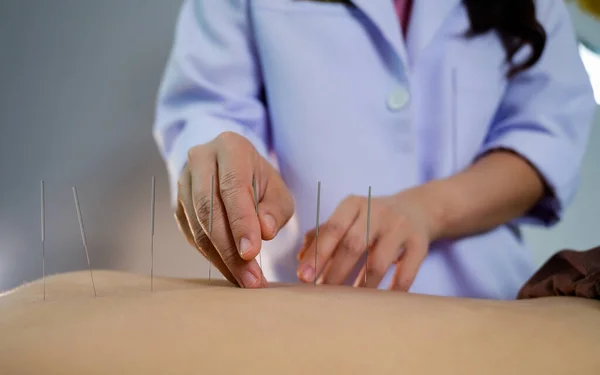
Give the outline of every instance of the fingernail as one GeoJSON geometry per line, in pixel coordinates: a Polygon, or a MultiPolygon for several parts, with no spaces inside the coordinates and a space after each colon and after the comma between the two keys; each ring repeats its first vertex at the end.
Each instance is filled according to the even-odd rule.
{"type": "Polygon", "coordinates": [[[270,233],[273,233],[275,230],[275,221],[273,217],[269,214],[265,214],[263,217],[263,220],[266,227],[270,233]]]}
{"type": "Polygon", "coordinates": [[[300,269],[299,276],[299,277],[302,281],[309,282],[314,280],[314,272],[313,268],[309,265],[304,264],[300,269]]]}
{"type": "Polygon", "coordinates": [[[248,271],[248,272],[243,273],[241,279],[243,285],[242,286],[246,288],[248,288],[254,286],[257,281],[257,279],[253,273],[248,271]]]}
{"type": "Polygon", "coordinates": [[[242,238],[240,241],[240,246],[239,251],[242,256],[251,248],[251,241],[246,238],[242,238]]]}

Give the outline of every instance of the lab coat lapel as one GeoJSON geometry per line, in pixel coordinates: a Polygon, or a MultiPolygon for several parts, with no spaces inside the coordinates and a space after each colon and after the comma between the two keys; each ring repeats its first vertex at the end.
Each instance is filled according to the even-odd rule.
{"type": "MultiPolygon", "coordinates": [[[[392,0],[352,0],[355,6],[366,15],[369,20],[375,25],[389,45],[398,55],[405,66],[408,67],[409,63],[408,55],[404,44],[399,20],[392,0]]],[[[415,0],[416,3],[421,0],[415,0]]]]}
{"type": "MultiPolygon", "coordinates": [[[[413,0],[413,7],[407,37],[407,45],[408,53],[411,57],[412,62],[417,61],[420,53],[428,46],[435,36],[438,31],[451,15],[455,8],[461,4],[462,0],[413,0]]],[[[365,2],[373,1],[375,4],[379,1],[367,0],[365,2]]]]}

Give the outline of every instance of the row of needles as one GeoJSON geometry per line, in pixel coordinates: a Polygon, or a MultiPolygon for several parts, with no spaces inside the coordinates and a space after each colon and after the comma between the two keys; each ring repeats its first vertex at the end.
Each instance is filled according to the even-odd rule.
{"type": "MultiPolygon", "coordinates": [[[[154,245],[155,223],[156,185],[156,180],[154,175],[151,182],[150,237],[150,255],[151,259],[150,276],[150,289],[154,292],[154,245]]],[[[44,302],[46,299],[46,257],[45,246],[46,230],[45,219],[46,215],[45,192],[45,186],[44,181],[41,181],[41,234],[42,256],[43,288],[43,294],[44,302]]],[[[90,274],[94,295],[95,298],[97,295],[89,253],[81,209],[77,192],[77,190],[74,186],[72,189],[75,203],[83,246],[85,253],[90,274]]],[[[318,274],[317,270],[318,250],[318,243],[320,219],[321,181],[318,181],[317,190],[316,222],[315,231],[315,253],[314,264],[315,274],[313,283],[316,287],[318,274]]],[[[212,237],[213,221],[213,211],[215,180],[215,176],[212,174],[210,185],[210,196],[209,237],[212,237]]],[[[368,196],[366,242],[366,252],[368,261],[370,222],[371,200],[371,188],[369,185],[368,196]]],[[[255,211],[258,217],[258,192],[256,180],[253,176],[252,182],[255,211]]],[[[212,278],[212,266],[211,251],[207,251],[207,255],[209,264],[208,279],[210,285],[212,278]]],[[[367,282],[367,262],[365,262],[364,279],[365,286],[367,282]]],[[[259,263],[262,271],[262,256],[259,252],[259,263]]]]}
{"type": "MultiPolygon", "coordinates": [[[[77,213],[81,236],[92,284],[94,296],[96,299],[97,293],[90,258],[88,246],[80,203],[76,187],[72,187],[73,196],[77,213]]],[[[45,217],[46,219],[45,184],[43,180],[41,182],[41,235],[42,257],[43,289],[43,299],[46,300],[46,254],[45,250],[46,228],[45,217]]],[[[151,239],[150,243],[151,261],[151,291],[153,291],[154,261],[154,244],[155,210],[155,178],[153,175],[152,179],[151,198],[151,239]]]]}

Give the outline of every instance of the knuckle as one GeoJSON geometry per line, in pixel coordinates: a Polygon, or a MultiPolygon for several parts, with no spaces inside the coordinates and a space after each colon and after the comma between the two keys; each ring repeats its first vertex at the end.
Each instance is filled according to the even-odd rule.
{"type": "Polygon", "coordinates": [[[236,215],[232,217],[230,217],[230,222],[229,222],[232,232],[237,233],[242,231],[246,225],[246,223],[250,222],[254,217],[255,216],[243,215],[236,215]]]}
{"type": "Polygon", "coordinates": [[[188,162],[190,162],[198,158],[200,154],[202,149],[202,145],[198,145],[190,148],[187,153],[187,158],[188,162]]]}
{"type": "Polygon", "coordinates": [[[338,221],[334,220],[327,222],[326,227],[327,231],[331,233],[335,238],[342,238],[344,235],[347,228],[338,221]]]}
{"type": "Polygon", "coordinates": [[[363,253],[365,246],[364,242],[362,240],[359,236],[355,234],[350,233],[342,240],[342,245],[346,252],[352,255],[359,255],[363,253]]]}
{"type": "Polygon", "coordinates": [[[344,199],[344,203],[347,204],[355,205],[360,203],[361,202],[361,198],[359,196],[355,195],[349,195],[348,197],[344,199]]]}
{"type": "Polygon", "coordinates": [[[195,208],[197,217],[201,221],[203,221],[210,216],[211,212],[211,198],[208,196],[199,194],[195,194],[193,200],[193,204],[195,208]]]}
{"type": "Polygon", "coordinates": [[[231,131],[227,131],[219,134],[216,139],[218,143],[224,150],[233,151],[240,151],[244,152],[249,149],[250,143],[245,137],[235,132],[231,131]]]}
{"type": "Polygon", "coordinates": [[[238,173],[234,171],[226,171],[220,178],[220,192],[223,199],[233,198],[242,189],[244,185],[242,182],[238,173]]]}
{"type": "Polygon", "coordinates": [[[221,133],[215,138],[220,142],[223,142],[224,144],[233,142],[237,142],[241,136],[238,134],[232,131],[225,131],[221,133]]]}

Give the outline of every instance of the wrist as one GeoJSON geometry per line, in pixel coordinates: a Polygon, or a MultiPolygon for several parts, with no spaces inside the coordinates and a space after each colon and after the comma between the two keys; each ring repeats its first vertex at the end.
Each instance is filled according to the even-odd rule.
{"type": "Polygon", "coordinates": [[[456,193],[452,191],[454,189],[448,180],[436,180],[424,184],[401,193],[412,202],[416,202],[420,211],[422,212],[422,219],[430,241],[432,242],[440,239],[447,238],[452,231],[451,228],[453,223],[459,215],[456,211],[457,204],[453,202],[456,198],[456,193]]]}
{"type": "Polygon", "coordinates": [[[436,180],[423,185],[424,205],[428,217],[431,234],[431,241],[439,240],[447,237],[453,222],[455,217],[458,216],[453,201],[456,195],[452,193],[450,183],[446,180],[436,180]]]}

